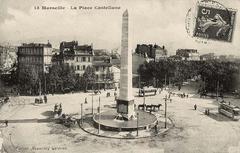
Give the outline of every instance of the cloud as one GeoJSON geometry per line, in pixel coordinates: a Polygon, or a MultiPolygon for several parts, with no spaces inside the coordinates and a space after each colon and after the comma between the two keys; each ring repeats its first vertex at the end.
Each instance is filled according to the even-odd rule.
{"type": "MultiPolygon", "coordinates": [[[[133,49],[135,48],[137,43],[156,43],[160,45],[165,45],[168,50],[173,53],[179,48],[195,48],[200,50],[204,53],[212,50],[219,53],[228,53],[226,50],[239,56],[240,45],[239,47],[240,38],[239,23],[236,23],[236,27],[234,33],[234,41],[231,43],[225,43],[213,41],[208,41],[207,44],[196,42],[196,39],[189,37],[186,32],[185,27],[185,20],[188,9],[195,5],[196,0],[138,0],[108,0],[104,1],[100,0],[0,0],[0,8],[1,12],[0,21],[0,41],[5,41],[14,43],[31,42],[47,42],[48,39],[57,47],[59,47],[59,42],[67,40],[77,40],[82,44],[88,44],[93,43],[95,48],[105,48],[109,49],[114,48],[119,48],[121,40],[121,18],[122,14],[125,9],[129,9],[129,16],[130,26],[129,37],[133,49]],[[68,9],[72,6],[110,6],[121,6],[120,10],[74,10],[68,9]],[[66,10],[34,10],[34,6],[63,6],[67,8],[66,10]]],[[[223,0],[220,2],[229,5],[226,7],[240,7],[240,1],[234,0],[230,2],[223,0]]],[[[236,21],[240,21],[238,16],[236,21]]]]}

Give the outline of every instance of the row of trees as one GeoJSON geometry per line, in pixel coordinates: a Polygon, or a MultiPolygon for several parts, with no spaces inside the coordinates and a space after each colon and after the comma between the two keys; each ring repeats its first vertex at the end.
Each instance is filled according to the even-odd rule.
{"type": "MultiPolygon", "coordinates": [[[[140,66],[138,71],[142,81],[149,85],[152,84],[154,79],[158,87],[164,86],[166,80],[171,80],[171,83],[181,86],[183,82],[187,80],[187,79],[191,79],[195,77],[199,77],[206,84],[201,87],[209,91],[216,91],[216,88],[225,92],[228,92],[237,88],[239,88],[235,86],[240,83],[239,81],[240,63],[232,62],[225,62],[217,60],[201,61],[178,61],[170,59],[165,60],[161,60],[157,62],[152,61],[144,64],[140,66]]],[[[202,90],[204,89],[199,89],[202,90]]]]}
{"type": "Polygon", "coordinates": [[[14,65],[10,72],[6,75],[0,75],[0,79],[3,85],[10,87],[16,86],[19,93],[23,94],[32,95],[36,95],[40,93],[60,93],[74,91],[85,91],[92,88],[96,89],[101,87],[97,86],[95,82],[100,81],[106,84],[113,80],[113,75],[108,68],[103,75],[105,76],[96,77],[95,68],[91,66],[86,67],[85,71],[82,76],[76,75],[74,67],[66,65],[55,65],[51,66],[48,73],[41,74],[38,70],[31,67],[26,67],[19,72],[17,64],[14,65]]]}
{"type": "Polygon", "coordinates": [[[83,75],[84,76],[77,76],[73,67],[72,66],[64,65],[65,66],[58,65],[54,65],[50,68],[49,73],[41,74],[39,74],[37,70],[31,68],[27,68],[18,73],[18,83],[21,88],[19,88],[21,93],[31,95],[36,95],[40,93],[60,93],[74,91],[85,90],[89,88],[89,84],[94,82],[96,78],[95,75],[95,71],[93,67],[88,66],[85,71],[83,75]]]}

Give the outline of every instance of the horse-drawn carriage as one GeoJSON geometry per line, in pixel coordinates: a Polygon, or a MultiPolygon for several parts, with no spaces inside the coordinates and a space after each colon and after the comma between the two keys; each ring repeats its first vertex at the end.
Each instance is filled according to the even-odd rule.
{"type": "Polygon", "coordinates": [[[43,103],[43,99],[41,97],[39,98],[35,98],[35,103],[38,104],[42,104],[43,103]]]}
{"type": "Polygon", "coordinates": [[[63,114],[58,118],[60,124],[62,124],[67,127],[70,127],[75,125],[77,121],[77,119],[69,115],[63,114]]]}
{"type": "Polygon", "coordinates": [[[138,109],[140,109],[152,112],[153,110],[155,113],[156,109],[160,110],[160,108],[162,105],[163,104],[153,105],[154,104],[148,105],[144,104],[140,104],[139,106],[138,104],[138,109]]]}

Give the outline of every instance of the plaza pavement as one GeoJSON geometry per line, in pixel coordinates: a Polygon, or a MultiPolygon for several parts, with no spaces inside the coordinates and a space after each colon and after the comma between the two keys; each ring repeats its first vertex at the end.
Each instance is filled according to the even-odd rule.
{"type": "MultiPolygon", "coordinates": [[[[217,113],[217,103],[215,99],[206,98],[202,99],[195,95],[195,89],[191,87],[189,90],[187,85],[179,92],[190,92],[189,98],[181,98],[177,96],[172,96],[173,102],[168,104],[168,117],[171,117],[174,123],[174,128],[162,135],[150,138],[146,138],[134,140],[122,140],[96,137],[85,132],[77,126],[70,129],[54,122],[44,123],[9,123],[8,127],[0,126],[1,130],[5,137],[3,144],[7,151],[13,152],[13,150],[26,153],[47,153],[51,152],[56,153],[76,153],[80,152],[87,153],[113,153],[117,152],[126,153],[148,153],[162,153],[221,153],[234,152],[234,148],[239,148],[240,136],[240,126],[239,121],[235,122],[228,118],[217,113]],[[210,109],[211,115],[208,116],[203,113],[206,108],[210,109]],[[196,111],[193,109],[194,103],[198,106],[196,111]]],[[[34,105],[34,97],[11,97],[11,102],[3,106],[0,111],[0,120],[4,120],[45,119],[50,117],[52,109],[56,103],[62,103],[63,112],[69,114],[80,115],[80,104],[84,102],[86,96],[88,104],[83,104],[84,108],[84,113],[91,113],[91,93],[73,93],[75,94],[55,95],[48,95],[48,104],[34,105]]],[[[94,109],[95,113],[98,103],[98,97],[100,96],[103,110],[105,105],[109,105],[114,104],[114,97],[112,96],[114,91],[111,91],[111,97],[106,98],[106,92],[94,96],[94,109]]],[[[163,91],[162,93],[155,96],[146,97],[146,104],[156,104],[160,103],[164,105],[164,97],[167,92],[163,91]]],[[[143,103],[143,98],[135,97],[135,104],[143,103]]],[[[134,93],[137,94],[136,88],[134,93]]],[[[163,106],[160,110],[163,111],[163,106]]]]}

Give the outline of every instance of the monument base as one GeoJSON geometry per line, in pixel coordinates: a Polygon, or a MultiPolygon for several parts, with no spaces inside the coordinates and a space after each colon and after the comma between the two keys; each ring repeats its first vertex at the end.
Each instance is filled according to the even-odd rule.
{"type": "Polygon", "coordinates": [[[111,110],[106,111],[99,113],[101,114],[96,114],[93,117],[94,125],[97,129],[100,123],[101,129],[101,130],[110,131],[133,131],[138,129],[140,130],[153,128],[156,124],[157,123],[157,119],[155,115],[140,110],[136,110],[136,115],[137,113],[139,114],[139,118],[137,122],[137,119],[133,120],[120,120],[116,119],[116,116],[118,116],[118,113],[113,109],[111,110]],[[100,119],[99,121],[99,116],[100,115],[100,119]]]}
{"type": "Polygon", "coordinates": [[[116,117],[117,120],[132,120],[136,119],[136,117],[134,109],[134,100],[127,101],[125,100],[117,99],[117,111],[118,115],[116,117]]]}

